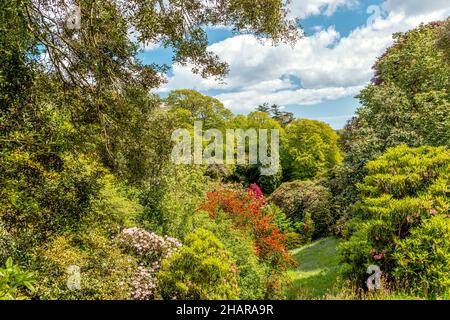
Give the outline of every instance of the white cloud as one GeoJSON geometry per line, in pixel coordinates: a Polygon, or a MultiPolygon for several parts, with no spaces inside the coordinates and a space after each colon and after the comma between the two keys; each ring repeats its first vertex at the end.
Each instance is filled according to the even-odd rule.
{"type": "Polygon", "coordinates": [[[450,11],[450,5],[448,0],[434,0],[430,1],[418,0],[410,0],[406,1],[402,0],[386,0],[383,4],[384,9],[390,12],[403,12],[406,16],[419,15],[423,15],[436,12],[443,11],[449,13],[450,11]]]}
{"type": "Polygon", "coordinates": [[[290,16],[293,17],[304,18],[310,16],[317,15],[321,15],[330,16],[334,14],[338,8],[350,8],[356,5],[359,2],[356,0],[292,0],[290,6],[290,16]]]}
{"type": "Polygon", "coordinates": [[[351,95],[354,95],[362,89],[362,86],[356,86],[354,87],[334,87],[311,89],[304,89],[284,90],[278,91],[274,90],[270,90],[270,87],[266,87],[265,90],[254,90],[248,89],[237,92],[227,93],[223,93],[216,96],[223,103],[234,111],[245,112],[252,111],[258,105],[268,101],[284,106],[289,105],[310,105],[319,103],[325,100],[332,100],[351,95]]]}
{"type": "MultiPolygon", "coordinates": [[[[377,17],[373,22],[356,28],[347,36],[343,37],[332,27],[317,30],[314,34],[301,40],[293,47],[286,45],[272,46],[249,35],[238,35],[214,44],[208,47],[230,65],[230,72],[223,84],[210,79],[204,79],[191,73],[189,66],[173,65],[173,75],[160,91],[166,91],[183,88],[191,88],[203,91],[212,89],[223,90],[217,96],[226,106],[237,112],[245,112],[264,102],[275,103],[282,105],[301,104],[313,104],[355,95],[373,76],[372,66],[377,57],[392,43],[392,33],[406,30],[416,27],[419,23],[442,19],[448,16],[448,10],[442,2],[440,6],[433,6],[434,10],[428,9],[419,10],[419,1],[411,1],[409,6],[402,4],[396,7],[393,0],[387,0],[383,5],[385,15],[377,17]]],[[[322,3],[335,6],[346,1],[321,1],[302,1],[311,5],[322,3]]]]}

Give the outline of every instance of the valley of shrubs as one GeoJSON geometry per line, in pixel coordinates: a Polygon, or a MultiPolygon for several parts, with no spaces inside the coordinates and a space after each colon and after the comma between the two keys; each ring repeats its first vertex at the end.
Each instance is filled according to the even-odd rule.
{"type": "MultiPolygon", "coordinates": [[[[287,272],[303,264],[291,256],[289,251],[325,237],[339,238],[339,270],[337,282],[340,292],[330,299],[360,299],[392,296],[422,299],[450,299],[450,22],[444,21],[421,26],[408,32],[395,34],[394,44],[374,64],[374,80],[358,94],[362,106],[343,129],[336,131],[323,122],[298,118],[274,105],[264,104],[247,115],[234,115],[217,100],[191,90],[174,90],[165,98],[149,93],[140,83],[128,80],[119,93],[106,86],[90,91],[86,87],[65,85],[56,74],[46,72],[29,52],[35,40],[24,31],[20,38],[8,31],[0,42],[1,88],[0,187],[0,299],[285,299],[291,280],[287,272]],[[280,169],[277,175],[262,176],[257,165],[175,165],[170,160],[173,143],[170,136],[177,127],[191,130],[195,120],[202,120],[204,129],[249,128],[280,129],[280,169]],[[382,272],[382,293],[368,292],[366,284],[369,265],[378,265],[382,272]],[[79,287],[67,286],[73,276],[67,272],[73,266],[79,267],[79,287]]],[[[10,19],[10,30],[18,30],[15,19],[10,19]]],[[[79,63],[77,71],[80,75],[86,66],[79,63]]]]}

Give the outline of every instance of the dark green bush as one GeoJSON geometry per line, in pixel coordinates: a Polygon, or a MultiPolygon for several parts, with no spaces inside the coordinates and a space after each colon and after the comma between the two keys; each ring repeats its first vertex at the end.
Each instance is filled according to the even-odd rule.
{"type": "Polygon", "coordinates": [[[270,201],[274,203],[290,218],[295,222],[301,222],[304,220],[306,213],[310,213],[311,218],[314,222],[314,230],[313,238],[329,235],[330,229],[334,222],[331,195],[330,191],[325,187],[314,181],[302,181],[298,180],[296,181],[283,183],[270,197],[270,201]]]}

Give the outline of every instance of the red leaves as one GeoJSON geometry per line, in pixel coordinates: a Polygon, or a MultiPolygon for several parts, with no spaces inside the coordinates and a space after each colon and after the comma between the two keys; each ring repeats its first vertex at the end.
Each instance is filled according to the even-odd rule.
{"type": "Polygon", "coordinates": [[[276,265],[284,267],[292,263],[292,259],[288,254],[285,245],[285,236],[272,221],[273,218],[263,210],[267,202],[264,196],[256,193],[253,187],[246,192],[233,190],[225,190],[210,192],[207,195],[207,201],[201,204],[200,209],[204,210],[209,213],[210,217],[216,218],[220,210],[229,216],[237,228],[248,231],[252,234],[254,242],[255,251],[258,256],[263,259],[269,259],[276,265]]]}

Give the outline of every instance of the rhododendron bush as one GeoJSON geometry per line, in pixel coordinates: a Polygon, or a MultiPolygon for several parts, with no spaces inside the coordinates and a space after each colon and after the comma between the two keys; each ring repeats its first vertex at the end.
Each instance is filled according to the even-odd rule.
{"type": "Polygon", "coordinates": [[[132,279],[132,297],[135,299],[149,299],[153,298],[156,290],[156,281],[155,273],[160,269],[162,260],[168,258],[182,245],[177,239],[167,236],[160,236],[156,234],[136,227],[132,227],[123,230],[115,239],[118,246],[127,253],[135,256],[139,259],[140,263],[132,279]]]}
{"type": "Polygon", "coordinates": [[[233,222],[233,227],[250,232],[253,238],[255,253],[262,259],[266,260],[276,266],[285,268],[293,262],[287,251],[285,244],[285,236],[276,225],[273,220],[273,215],[266,208],[267,201],[261,193],[255,192],[254,186],[246,191],[230,190],[221,190],[207,193],[207,200],[201,204],[200,209],[206,211],[213,219],[218,217],[222,213],[228,216],[233,222]]]}
{"type": "Polygon", "coordinates": [[[365,271],[369,265],[376,264],[382,269],[390,285],[406,288],[410,291],[431,296],[435,294],[444,294],[450,279],[448,264],[450,260],[448,250],[450,246],[449,228],[450,200],[450,151],[443,147],[436,148],[430,147],[410,148],[403,145],[387,150],[385,154],[367,164],[368,175],[358,187],[362,198],[352,208],[355,216],[349,226],[351,236],[349,240],[341,245],[341,255],[343,266],[343,275],[363,286],[367,277],[365,271]]]}

